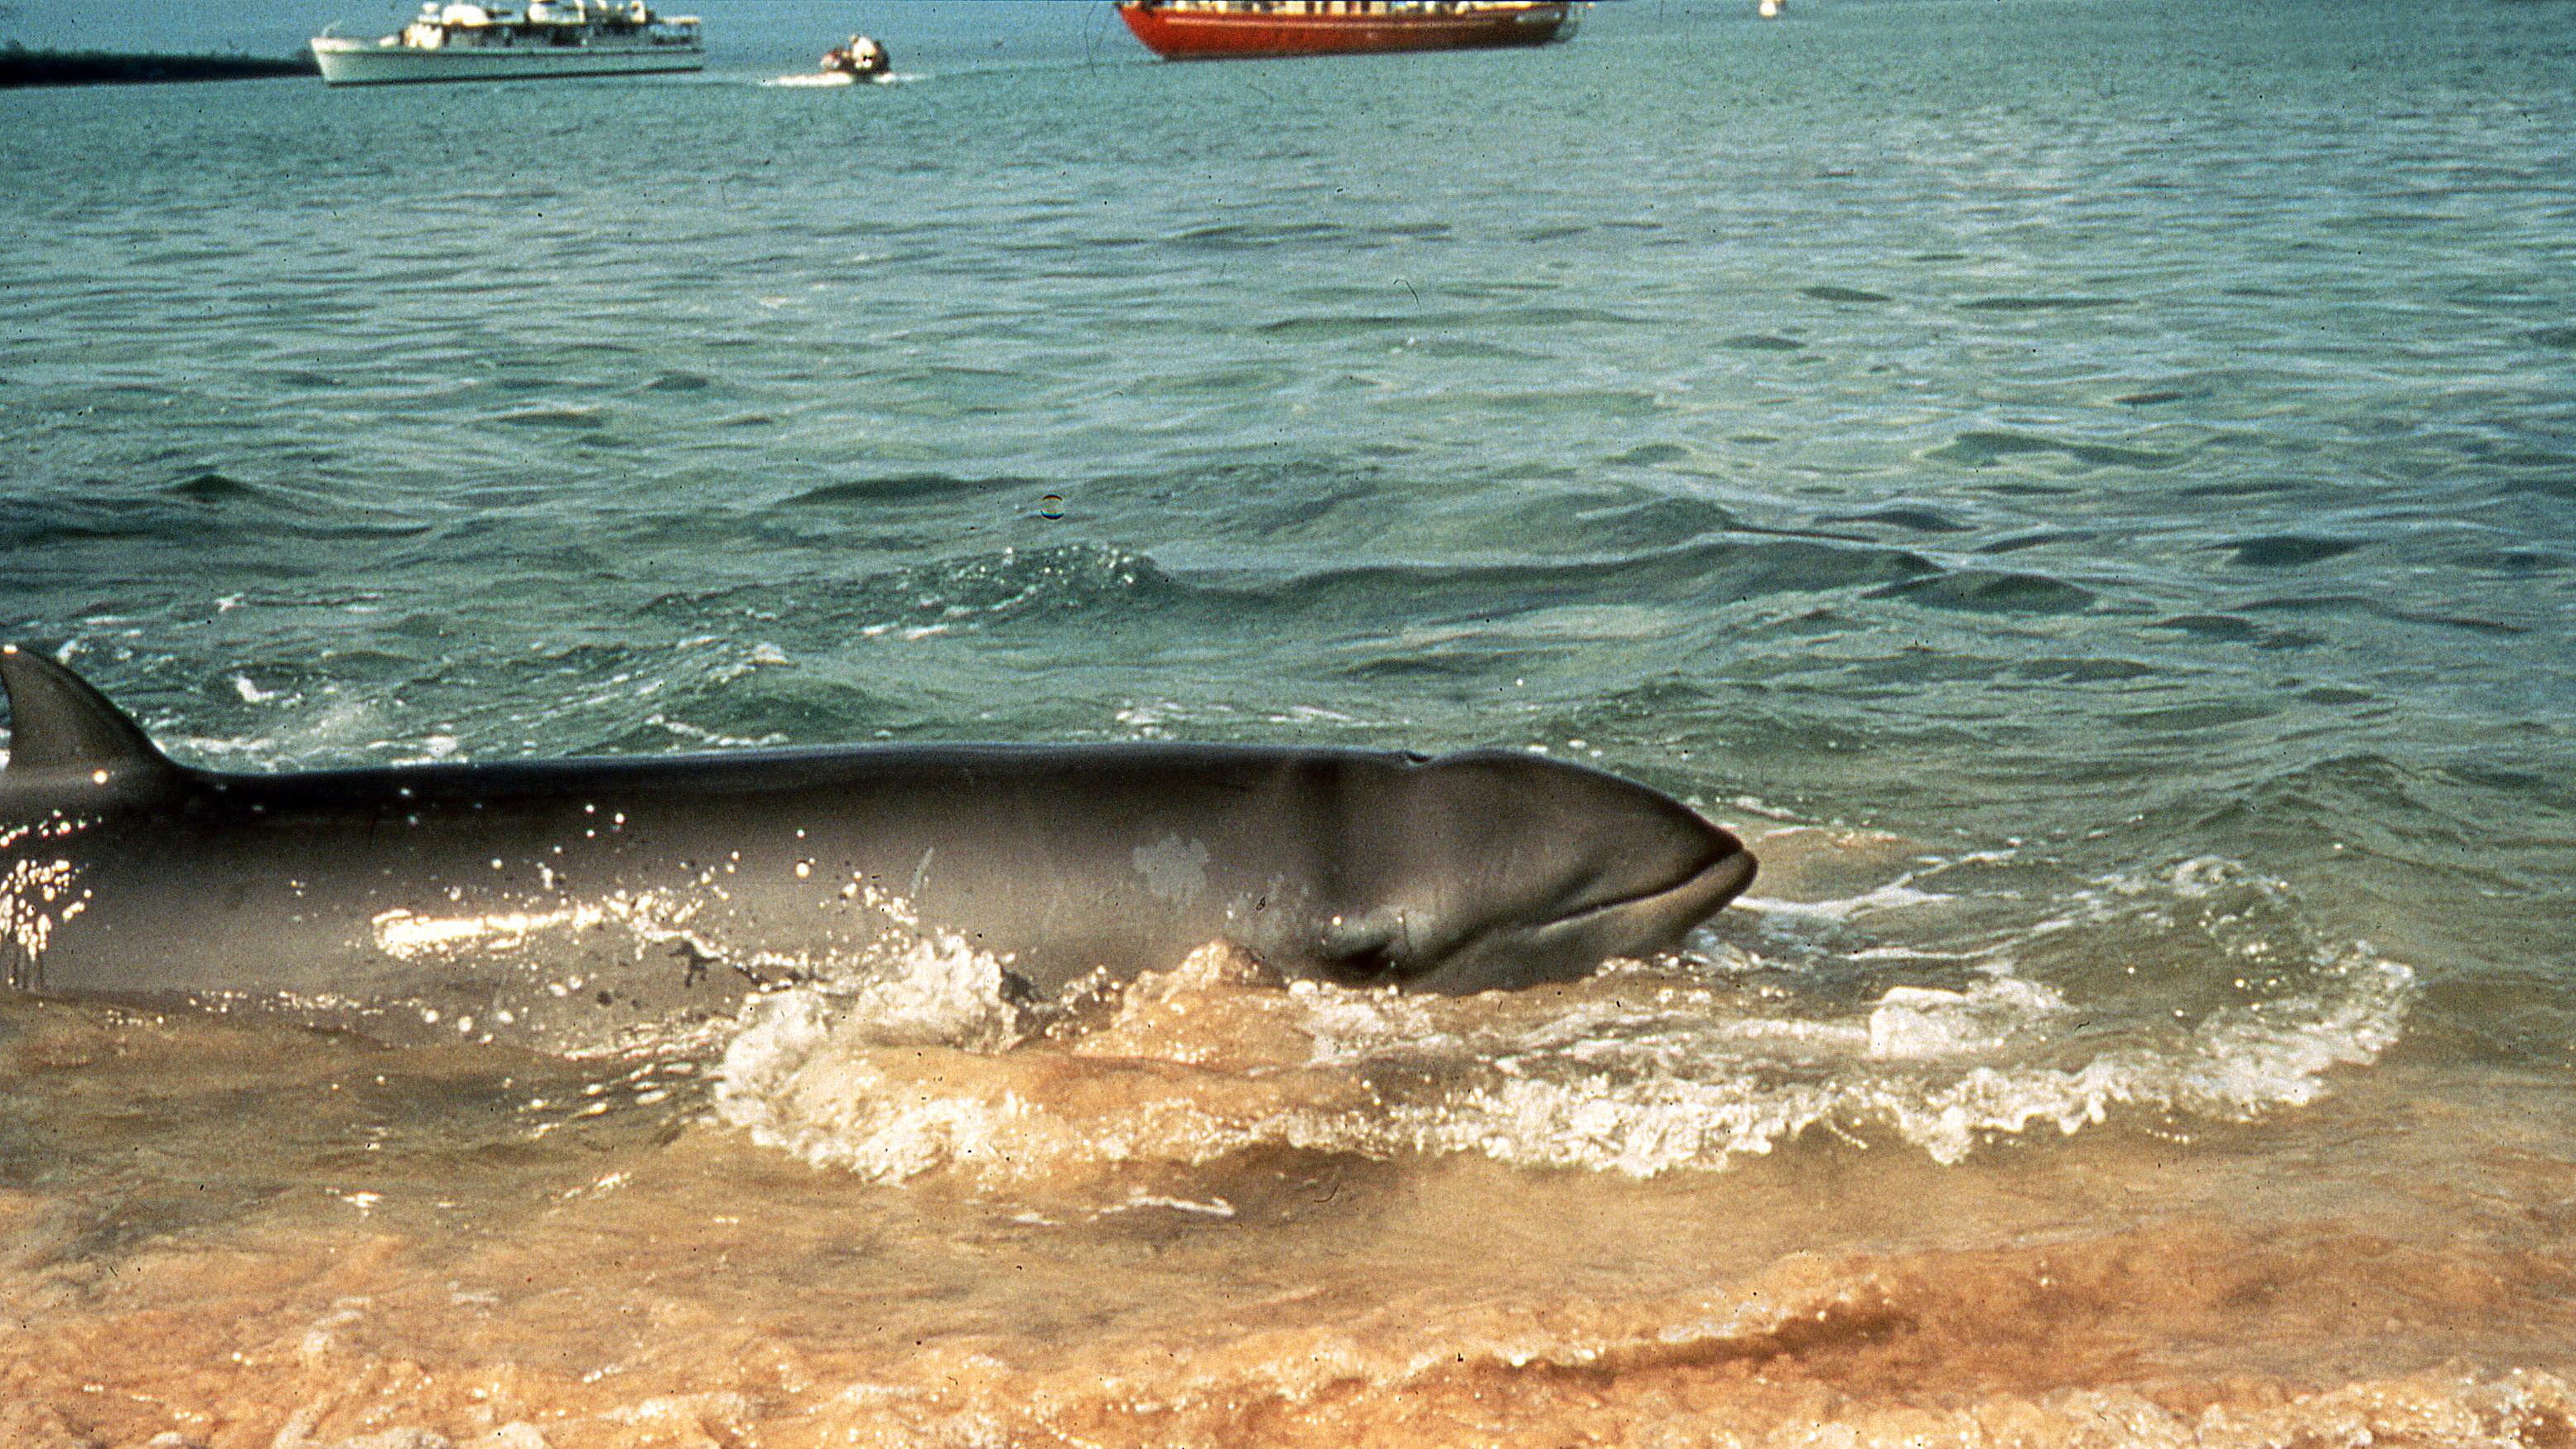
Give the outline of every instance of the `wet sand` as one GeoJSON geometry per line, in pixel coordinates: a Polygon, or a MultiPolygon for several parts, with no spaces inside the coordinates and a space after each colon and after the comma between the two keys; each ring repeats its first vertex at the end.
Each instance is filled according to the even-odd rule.
{"type": "Polygon", "coordinates": [[[1310,1109],[1339,1091],[1186,1060],[1171,1012],[1236,1012],[1269,986],[1149,980],[1159,999],[1065,1045],[1042,1039],[999,1053],[926,1045],[855,1050],[882,1089],[921,1103],[1012,1102],[1051,1125],[988,1162],[957,1144],[895,1181],[801,1160],[710,1114],[702,1069],[377,1048],[286,1028],[134,1020],[46,1004],[7,1008],[7,1195],[0,1198],[0,1443],[214,1448],[906,1444],[2535,1444],[2576,1443],[2576,1139],[2547,1081],[2384,1062],[2315,1105],[2241,1125],[2142,1118],[2005,1140],[1948,1167],[1903,1144],[1819,1131],[1722,1169],[1649,1176],[1519,1167],[1469,1153],[1391,1158],[1213,1141],[1208,1126],[1310,1109]]]}

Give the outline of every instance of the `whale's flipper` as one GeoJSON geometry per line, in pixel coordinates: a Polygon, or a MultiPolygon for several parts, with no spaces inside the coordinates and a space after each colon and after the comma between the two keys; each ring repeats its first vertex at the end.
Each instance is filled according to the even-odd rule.
{"type": "Polygon", "coordinates": [[[0,682],[10,706],[10,758],[4,776],[17,777],[57,771],[132,778],[176,777],[180,772],[126,713],[72,671],[44,655],[12,645],[0,645],[0,682]]]}

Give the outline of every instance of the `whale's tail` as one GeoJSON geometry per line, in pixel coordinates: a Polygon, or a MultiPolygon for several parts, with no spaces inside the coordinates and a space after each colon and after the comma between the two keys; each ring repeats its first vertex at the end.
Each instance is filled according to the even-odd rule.
{"type": "Polygon", "coordinates": [[[87,776],[96,784],[175,778],[182,772],[154,744],[130,716],[68,668],[40,653],[11,644],[0,646],[0,692],[6,692],[11,727],[9,760],[0,783],[38,782],[87,776]]]}

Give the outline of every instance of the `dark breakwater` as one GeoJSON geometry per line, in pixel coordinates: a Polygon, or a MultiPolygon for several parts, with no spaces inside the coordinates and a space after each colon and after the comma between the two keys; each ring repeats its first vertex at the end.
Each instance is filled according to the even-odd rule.
{"type": "Polygon", "coordinates": [[[0,88],[17,87],[200,82],[318,75],[318,67],[308,52],[286,57],[258,57],[235,55],[166,55],[107,52],[65,52],[14,49],[0,50],[0,88]]]}

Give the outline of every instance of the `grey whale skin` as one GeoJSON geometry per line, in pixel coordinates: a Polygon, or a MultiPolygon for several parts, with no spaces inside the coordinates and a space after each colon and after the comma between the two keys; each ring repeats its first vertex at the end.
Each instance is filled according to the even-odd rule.
{"type": "Polygon", "coordinates": [[[806,979],[847,979],[925,942],[955,937],[1002,961],[1022,991],[1054,998],[1097,973],[1119,980],[1226,939],[1286,976],[1460,993],[1577,979],[1605,961],[1667,948],[1747,887],[1756,863],[1735,838],[1669,797],[1605,773],[1519,752],[1478,750],[1436,758],[1371,750],[1174,744],[904,745],[241,775],[174,764],[108,699],[50,657],[7,645],[0,667],[11,709],[12,757],[0,776],[0,967],[18,991],[155,1008],[268,1011],[390,1042],[473,1039],[562,1051],[616,1050],[733,1017],[749,993],[806,979]]]}

